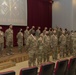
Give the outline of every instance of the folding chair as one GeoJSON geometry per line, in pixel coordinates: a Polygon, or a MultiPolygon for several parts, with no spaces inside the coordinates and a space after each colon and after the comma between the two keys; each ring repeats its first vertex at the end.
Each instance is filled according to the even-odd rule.
{"type": "Polygon", "coordinates": [[[0,73],[0,75],[15,75],[15,71],[6,71],[8,72],[4,72],[0,73]]]}
{"type": "Polygon", "coordinates": [[[32,68],[27,68],[21,69],[20,74],[21,75],[37,75],[38,67],[30,67],[32,68]]]}
{"type": "Polygon", "coordinates": [[[55,63],[46,63],[48,64],[41,65],[39,75],[53,75],[53,74],[55,63]]]}
{"type": "Polygon", "coordinates": [[[56,67],[54,73],[54,75],[66,75],[66,73],[68,65],[68,60],[66,59],[67,60],[62,60],[57,62],[56,67]]]}
{"type": "Polygon", "coordinates": [[[76,58],[71,58],[68,65],[68,75],[76,75],[75,73],[76,71],[76,58]]]}

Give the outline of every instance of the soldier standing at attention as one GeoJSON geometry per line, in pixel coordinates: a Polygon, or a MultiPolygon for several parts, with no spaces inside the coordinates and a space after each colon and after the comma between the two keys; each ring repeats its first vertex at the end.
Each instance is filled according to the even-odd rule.
{"type": "Polygon", "coordinates": [[[64,57],[66,53],[66,40],[65,31],[62,31],[62,34],[59,39],[60,45],[59,43],[60,47],[60,57],[64,57]]]}
{"type": "Polygon", "coordinates": [[[49,62],[50,54],[50,50],[51,52],[50,47],[50,40],[49,33],[47,31],[46,33],[43,37],[44,45],[44,58],[43,59],[45,63],[46,61],[49,62]]]}
{"type": "Polygon", "coordinates": [[[45,35],[47,31],[47,27],[45,27],[42,33],[44,34],[42,35],[45,35]]]}
{"type": "Polygon", "coordinates": [[[4,48],[4,34],[2,30],[2,27],[0,25],[0,55],[2,55],[2,51],[4,48]]]}
{"type": "Polygon", "coordinates": [[[7,55],[14,54],[12,53],[13,43],[13,28],[12,30],[13,26],[11,24],[9,27],[5,32],[5,37],[7,50],[7,55]]]}
{"type": "Polygon", "coordinates": [[[57,60],[58,54],[57,52],[58,40],[55,29],[53,32],[53,34],[50,39],[51,40],[50,44],[51,43],[52,54],[53,60],[57,60]]]}
{"type": "Polygon", "coordinates": [[[29,27],[27,26],[25,31],[24,32],[24,43],[26,46],[26,42],[29,35],[29,29],[28,31],[29,27]]]}
{"type": "Polygon", "coordinates": [[[50,38],[53,33],[52,27],[51,29],[50,27],[48,33],[49,31],[49,36],[50,38]]]}
{"type": "Polygon", "coordinates": [[[72,36],[73,44],[73,54],[72,54],[75,58],[76,56],[76,32],[75,30],[72,36]]]}
{"type": "Polygon", "coordinates": [[[36,31],[35,35],[37,39],[39,38],[41,31],[40,32],[40,27],[38,27],[38,29],[36,31]]]}
{"type": "Polygon", "coordinates": [[[41,33],[39,39],[38,37],[37,46],[37,64],[40,65],[42,63],[43,55],[44,52],[43,51],[44,42],[43,41],[43,35],[41,33]]]}
{"type": "Polygon", "coordinates": [[[17,41],[19,53],[20,51],[22,54],[23,43],[23,35],[22,30],[21,28],[17,35],[16,38],[17,36],[17,41]]]}
{"type": "Polygon", "coordinates": [[[66,35],[66,56],[70,56],[72,53],[71,48],[72,50],[71,46],[72,48],[72,38],[70,34],[70,31],[68,31],[68,33],[66,35]]]}
{"type": "Polygon", "coordinates": [[[35,29],[34,31],[35,27],[36,26],[32,26],[32,27],[29,31],[29,33],[35,35],[35,29]]]}
{"type": "Polygon", "coordinates": [[[36,37],[32,34],[30,35],[28,36],[30,37],[28,37],[26,45],[27,49],[25,50],[27,50],[29,59],[28,60],[29,68],[31,66],[35,66],[36,65],[35,60],[36,62],[36,54],[37,50],[36,52],[37,46],[37,42],[36,37]]]}

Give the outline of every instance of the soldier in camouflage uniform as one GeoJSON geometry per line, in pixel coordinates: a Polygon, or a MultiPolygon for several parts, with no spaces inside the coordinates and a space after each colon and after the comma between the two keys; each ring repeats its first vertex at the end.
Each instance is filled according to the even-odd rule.
{"type": "Polygon", "coordinates": [[[44,45],[44,56],[43,61],[46,62],[47,61],[48,62],[49,61],[50,53],[51,51],[49,50],[51,50],[50,47],[50,40],[49,33],[47,31],[46,33],[43,37],[44,45]]]}
{"type": "Polygon", "coordinates": [[[59,43],[60,47],[60,57],[64,57],[66,53],[66,40],[65,31],[62,31],[62,34],[59,39],[60,45],[59,43]]]}
{"type": "Polygon", "coordinates": [[[42,63],[43,51],[44,44],[43,39],[43,35],[41,33],[39,39],[38,37],[37,46],[37,63],[38,65],[42,63]]]}
{"type": "Polygon", "coordinates": [[[47,27],[45,27],[43,31],[43,35],[45,35],[47,31],[47,27]]]}
{"type": "Polygon", "coordinates": [[[25,31],[24,32],[24,43],[26,46],[26,42],[29,35],[29,29],[28,31],[29,27],[27,26],[25,31]]]}
{"type": "Polygon", "coordinates": [[[29,66],[33,66],[31,65],[35,66],[36,65],[35,60],[36,62],[36,54],[37,50],[36,52],[37,44],[37,42],[35,36],[34,37],[32,33],[31,35],[28,36],[30,37],[28,37],[26,45],[27,49],[26,49],[28,53],[28,58],[29,56],[28,62],[29,66]]]}
{"type": "Polygon", "coordinates": [[[75,31],[72,36],[73,44],[73,54],[71,55],[76,56],[76,31],[75,31]]]}
{"type": "Polygon", "coordinates": [[[66,56],[69,56],[71,53],[71,48],[72,42],[72,38],[70,34],[70,33],[69,31],[66,35],[66,56]]]}
{"type": "Polygon", "coordinates": [[[7,48],[7,55],[8,55],[12,54],[13,42],[13,34],[12,25],[9,26],[9,27],[5,32],[6,46],[7,48]]]}
{"type": "Polygon", "coordinates": [[[50,41],[52,52],[52,54],[53,60],[57,60],[58,54],[57,52],[58,40],[55,29],[53,32],[53,34],[50,39],[51,43],[50,41]]]}
{"type": "Polygon", "coordinates": [[[22,29],[20,29],[19,33],[18,31],[16,38],[17,36],[17,41],[19,53],[20,51],[22,54],[23,43],[23,36],[22,29]]]}
{"type": "Polygon", "coordinates": [[[29,33],[35,35],[35,29],[34,31],[35,27],[36,26],[32,26],[32,27],[29,31],[29,33]]]}
{"type": "Polygon", "coordinates": [[[54,33],[53,32],[52,28],[49,28],[48,34],[49,32],[49,37],[52,37],[50,36],[54,33]]]}
{"type": "Polygon", "coordinates": [[[37,39],[39,38],[41,31],[40,32],[40,27],[38,27],[38,29],[36,31],[35,35],[37,39]]]}
{"type": "Polygon", "coordinates": [[[2,51],[4,48],[4,34],[2,30],[1,31],[2,27],[0,25],[0,55],[2,55],[2,51]]]}

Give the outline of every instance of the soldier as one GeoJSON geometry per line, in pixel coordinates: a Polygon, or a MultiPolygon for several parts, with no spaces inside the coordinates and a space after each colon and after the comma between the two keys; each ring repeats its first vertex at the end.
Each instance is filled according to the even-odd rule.
{"type": "Polygon", "coordinates": [[[0,25],[0,55],[2,55],[2,51],[4,48],[4,34],[2,30],[2,27],[0,25]]]}
{"type": "Polygon", "coordinates": [[[45,27],[43,31],[43,35],[45,35],[47,30],[47,27],[45,27]]]}
{"type": "Polygon", "coordinates": [[[66,53],[66,40],[65,31],[62,31],[62,34],[59,39],[60,45],[59,43],[60,47],[60,57],[64,57],[66,53]]]}
{"type": "Polygon", "coordinates": [[[58,40],[55,29],[53,32],[53,34],[50,39],[51,43],[50,41],[51,45],[52,53],[53,60],[57,60],[58,54],[57,52],[58,40]]]}
{"type": "Polygon", "coordinates": [[[17,36],[17,41],[19,53],[20,51],[22,54],[23,43],[23,36],[22,29],[20,29],[19,33],[18,31],[16,38],[17,36]]]}
{"type": "Polygon", "coordinates": [[[37,39],[39,38],[41,31],[40,32],[40,27],[38,27],[38,29],[36,31],[35,35],[37,39]]]}
{"type": "Polygon", "coordinates": [[[53,32],[52,28],[49,28],[48,34],[49,32],[49,37],[52,37],[50,36],[54,33],[53,32]]]}
{"type": "Polygon", "coordinates": [[[6,46],[7,48],[7,55],[14,54],[12,53],[13,43],[13,32],[12,25],[9,26],[9,27],[5,32],[6,46]]]}
{"type": "Polygon", "coordinates": [[[37,44],[36,37],[32,34],[30,35],[28,36],[30,37],[28,37],[26,45],[27,49],[26,49],[28,53],[29,60],[28,61],[29,66],[33,66],[31,65],[35,66],[36,65],[35,60],[36,62],[36,52],[37,44]]]}
{"type": "Polygon", "coordinates": [[[35,35],[35,29],[34,31],[35,27],[36,26],[32,26],[32,27],[29,31],[29,33],[35,35]]]}
{"type": "Polygon", "coordinates": [[[46,33],[43,37],[44,45],[44,59],[43,57],[44,62],[48,61],[47,62],[49,61],[50,53],[51,52],[50,49],[50,40],[49,33],[47,31],[46,33]]]}
{"type": "Polygon", "coordinates": [[[72,51],[71,52],[72,47],[71,49],[72,42],[72,39],[69,31],[66,35],[66,56],[69,56],[70,55],[72,51]]]}
{"type": "Polygon", "coordinates": [[[37,46],[37,63],[38,65],[42,63],[43,53],[44,42],[43,41],[43,35],[41,33],[39,39],[38,37],[37,46]]]}
{"type": "Polygon", "coordinates": [[[73,54],[72,55],[76,57],[76,31],[75,31],[72,36],[73,44],[73,54]]]}
{"type": "Polygon", "coordinates": [[[29,35],[29,29],[28,31],[29,27],[27,26],[25,31],[24,32],[24,43],[26,46],[26,42],[29,35]]]}

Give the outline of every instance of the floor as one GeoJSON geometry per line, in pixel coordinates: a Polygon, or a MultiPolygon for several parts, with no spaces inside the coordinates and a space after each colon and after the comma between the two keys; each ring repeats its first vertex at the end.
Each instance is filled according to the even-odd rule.
{"type": "MultiPolygon", "coordinates": [[[[21,69],[23,68],[27,68],[28,66],[28,60],[20,63],[17,63],[16,66],[2,70],[0,70],[0,72],[5,72],[10,70],[14,70],[16,73],[16,75],[19,75],[21,69]]],[[[52,57],[50,55],[50,62],[51,60],[52,62],[52,57]]],[[[64,58],[66,59],[70,59],[72,57],[66,57],[68,58],[64,58]]],[[[53,61],[54,62],[56,63],[58,61],[53,61]]],[[[64,59],[59,59],[62,60],[64,59]]],[[[40,67],[39,65],[38,67],[40,67]]]]}
{"type": "MultiPolygon", "coordinates": [[[[27,61],[19,62],[21,63],[16,63],[16,66],[13,66],[13,67],[1,70],[0,71],[0,72],[4,72],[8,71],[13,70],[16,72],[16,75],[19,75],[21,69],[23,68],[27,68],[28,66],[28,59],[27,61]]],[[[13,50],[13,51],[17,56],[18,50],[16,46],[13,50]]],[[[69,59],[73,56],[69,57],[68,57],[60,59],[59,54],[58,56],[59,60],[68,59],[69,59]]],[[[55,62],[55,64],[58,60],[57,61],[53,61],[52,58],[52,56],[50,56],[50,61],[55,62]]],[[[6,51],[4,49],[4,53],[5,57],[4,58],[6,57],[6,51]]],[[[25,52],[25,49],[23,49],[23,52],[25,52]]],[[[37,67],[40,68],[40,66],[37,67]]],[[[0,59],[1,59],[1,58],[0,57],[0,59]]],[[[39,69],[38,70],[39,72],[39,69]]]]}

